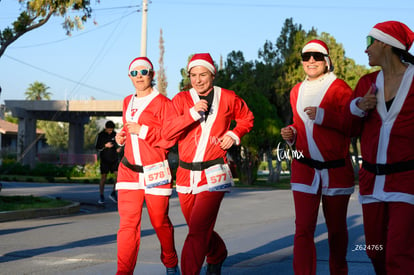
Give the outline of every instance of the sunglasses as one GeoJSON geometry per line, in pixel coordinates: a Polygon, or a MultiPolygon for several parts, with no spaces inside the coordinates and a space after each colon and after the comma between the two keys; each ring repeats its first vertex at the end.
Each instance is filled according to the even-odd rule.
{"type": "Polygon", "coordinates": [[[373,44],[376,39],[371,36],[367,36],[367,48],[368,48],[373,44]]]}
{"type": "Polygon", "coordinates": [[[328,56],[324,54],[319,52],[304,52],[306,53],[302,53],[302,61],[309,61],[311,57],[313,57],[315,61],[324,61],[326,56],[328,56]]]}
{"type": "Polygon", "coordinates": [[[151,70],[145,69],[141,69],[143,70],[134,70],[130,72],[130,74],[132,77],[136,77],[138,74],[138,72],[141,76],[145,76],[149,75],[150,71],[151,70]]]}

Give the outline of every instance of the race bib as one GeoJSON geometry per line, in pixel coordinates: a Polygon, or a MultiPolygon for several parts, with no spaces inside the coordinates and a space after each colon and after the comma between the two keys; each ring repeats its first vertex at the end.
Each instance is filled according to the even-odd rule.
{"type": "Polygon", "coordinates": [[[226,164],[217,164],[212,166],[205,170],[209,191],[228,191],[234,184],[231,172],[229,166],[226,164]]]}
{"type": "Polygon", "coordinates": [[[171,172],[168,164],[168,160],[149,165],[143,167],[145,182],[147,188],[151,188],[169,183],[171,180],[171,172]]]}

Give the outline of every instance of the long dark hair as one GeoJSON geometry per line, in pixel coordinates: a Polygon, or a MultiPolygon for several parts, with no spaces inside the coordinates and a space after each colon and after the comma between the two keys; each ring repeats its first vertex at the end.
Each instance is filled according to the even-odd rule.
{"type": "Polygon", "coordinates": [[[399,57],[401,61],[410,63],[414,65],[414,56],[410,54],[407,50],[403,50],[395,47],[392,47],[392,51],[399,57]]]}

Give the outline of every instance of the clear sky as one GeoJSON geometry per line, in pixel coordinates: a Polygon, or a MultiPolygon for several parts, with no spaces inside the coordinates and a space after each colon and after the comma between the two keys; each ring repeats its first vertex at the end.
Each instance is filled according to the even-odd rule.
{"type": "MultiPolygon", "coordinates": [[[[210,52],[217,64],[221,55],[225,59],[232,50],[242,51],[246,60],[250,61],[258,59],[258,50],[263,47],[266,40],[274,42],[279,37],[283,24],[287,18],[293,18],[293,22],[301,25],[306,32],[315,26],[319,34],[326,31],[344,46],[346,56],[355,60],[357,64],[369,66],[364,51],[366,44],[366,35],[376,23],[391,20],[397,20],[405,23],[414,31],[414,0],[353,0],[341,1],[323,0],[319,1],[281,0],[150,0],[148,12],[148,33],[147,54],[158,71],[160,29],[162,29],[165,49],[164,60],[168,84],[168,95],[171,99],[178,91],[178,85],[181,78],[180,69],[185,67],[189,55],[198,52],[210,52]]],[[[98,100],[119,100],[134,92],[127,74],[128,66],[131,60],[141,54],[141,31],[142,13],[138,11],[142,5],[142,0],[99,0],[91,0],[94,8],[93,16],[82,31],[74,31],[71,37],[66,36],[61,26],[63,18],[55,17],[42,27],[26,34],[11,45],[0,59],[0,85],[2,89],[0,101],[24,99],[26,89],[35,81],[43,82],[48,86],[53,100],[87,100],[92,97],[98,100]]],[[[17,0],[0,0],[0,30],[10,25],[21,11],[17,0]]]]}

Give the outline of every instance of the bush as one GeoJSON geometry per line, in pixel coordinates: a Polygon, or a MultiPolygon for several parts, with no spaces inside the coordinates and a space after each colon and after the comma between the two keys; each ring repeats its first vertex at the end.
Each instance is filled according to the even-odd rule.
{"type": "Polygon", "coordinates": [[[72,166],[68,171],[67,175],[66,175],[68,178],[73,177],[83,177],[85,175],[84,168],[83,166],[79,165],[74,165],[76,166],[72,166]]]}
{"type": "Polygon", "coordinates": [[[38,163],[32,171],[32,175],[35,176],[53,177],[56,176],[64,176],[65,174],[65,169],[64,167],[52,164],[44,163],[38,163]]]}
{"type": "Polygon", "coordinates": [[[264,161],[263,161],[259,164],[259,168],[257,169],[262,170],[268,170],[268,163],[264,161]]]}
{"type": "Polygon", "coordinates": [[[98,161],[94,163],[89,163],[85,164],[84,169],[84,176],[87,177],[100,177],[100,162],[98,161]]]}
{"type": "Polygon", "coordinates": [[[92,164],[86,164],[85,166],[79,165],[65,165],[46,163],[37,163],[35,167],[31,170],[29,166],[24,166],[12,159],[4,159],[2,164],[0,167],[0,175],[17,175],[39,177],[45,177],[49,181],[53,181],[55,177],[65,177],[69,179],[73,177],[100,177],[99,162],[96,162],[92,164]]]}
{"type": "Polygon", "coordinates": [[[11,159],[3,159],[2,164],[0,167],[0,174],[5,175],[10,175],[14,174],[23,175],[31,175],[29,166],[26,165],[24,166],[15,160],[11,159]]]}

